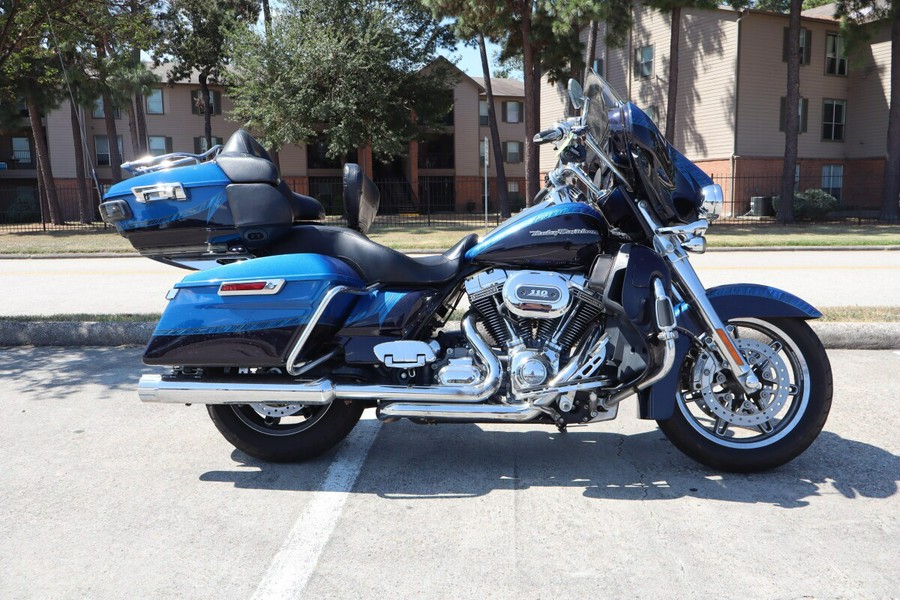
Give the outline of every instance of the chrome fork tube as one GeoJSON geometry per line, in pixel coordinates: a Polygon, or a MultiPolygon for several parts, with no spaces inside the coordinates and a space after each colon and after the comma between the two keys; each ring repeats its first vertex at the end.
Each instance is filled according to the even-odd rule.
{"type": "MultiPolygon", "coordinates": [[[[748,393],[756,392],[763,386],[748,363],[744,360],[731,335],[706,296],[706,291],[676,236],[657,233],[653,240],[656,251],[666,259],[682,294],[687,302],[696,312],[709,335],[706,343],[712,342],[743,389],[748,393]]],[[[638,207],[643,216],[656,232],[663,228],[652,217],[646,202],[640,201],[638,207]]]]}

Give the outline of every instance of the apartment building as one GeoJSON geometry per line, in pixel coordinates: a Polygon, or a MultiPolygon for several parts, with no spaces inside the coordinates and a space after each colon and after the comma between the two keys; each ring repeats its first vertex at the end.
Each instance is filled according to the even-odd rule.
{"type": "MultiPolygon", "coordinates": [[[[729,215],[742,215],[751,210],[751,198],[778,195],[784,150],[783,120],[785,111],[788,15],[755,10],[736,11],[725,6],[714,10],[683,10],[679,54],[678,98],[674,145],[724,186],[729,215]]],[[[890,91],[890,34],[888,23],[872,23],[872,40],[853,57],[847,56],[832,4],[803,12],[802,21],[800,83],[798,166],[795,176],[798,189],[822,188],[836,196],[845,208],[874,208],[879,206],[887,145],[886,138],[890,91]]],[[[594,66],[622,96],[646,110],[665,131],[670,35],[670,17],[645,6],[635,9],[633,27],[623,48],[607,47],[604,25],[600,25],[594,66]]],[[[546,128],[563,115],[565,97],[562,86],[543,85],[542,90],[541,126],[546,128]]],[[[548,148],[542,148],[541,171],[554,167],[555,158],[548,148]]]]}
{"type": "MultiPolygon", "coordinates": [[[[454,105],[443,131],[428,139],[411,142],[406,154],[384,161],[374,160],[370,146],[353,149],[338,159],[328,158],[322,142],[286,146],[277,154],[282,175],[296,191],[319,197],[328,210],[339,211],[342,167],[345,162],[356,162],[382,189],[382,212],[446,211],[471,212],[483,206],[483,138],[490,135],[486,119],[487,109],[483,81],[471,78],[440,57],[452,71],[456,82],[452,90],[454,105]]],[[[150,152],[155,155],[174,151],[199,152],[205,151],[204,122],[199,83],[195,80],[168,85],[161,82],[144,100],[150,152]]],[[[13,203],[32,202],[37,206],[36,193],[37,174],[33,139],[27,117],[20,128],[0,133],[0,215],[13,203]]],[[[524,191],[524,135],[523,110],[524,90],[522,82],[505,79],[493,79],[497,115],[503,116],[500,125],[509,191],[514,195],[524,191]]],[[[53,175],[61,189],[74,191],[76,168],[70,103],[66,102],[44,117],[53,175]]],[[[84,110],[83,118],[87,160],[92,164],[102,185],[111,182],[110,149],[102,106],[99,102],[92,110],[84,110]]],[[[224,88],[210,85],[211,126],[214,144],[223,142],[240,127],[228,117],[233,105],[224,88]]],[[[123,162],[138,158],[127,113],[116,111],[117,142],[123,162]]],[[[489,177],[491,203],[496,197],[495,158],[490,156],[489,177]]],[[[66,218],[72,218],[73,210],[65,205],[66,218]]]]}

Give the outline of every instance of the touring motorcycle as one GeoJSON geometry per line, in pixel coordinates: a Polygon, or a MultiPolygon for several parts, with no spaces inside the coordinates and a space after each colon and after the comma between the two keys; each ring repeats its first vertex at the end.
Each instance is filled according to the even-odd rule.
{"type": "Polygon", "coordinates": [[[223,146],[200,155],[177,153],[124,164],[136,177],[111,187],[101,206],[101,215],[147,257],[194,269],[167,294],[168,304],[143,354],[144,363],[168,367],[166,374],[142,376],[137,391],[144,402],[205,404],[216,427],[231,444],[251,456],[268,461],[298,461],[319,455],[345,438],[368,407],[385,423],[407,418],[416,423],[524,423],[566,427],[615,419],[620,403],[635,396],[640,419],[653,419],[675,446],[694,459],[718,470],[749,472],[779,467],[804,451],[822,430],[832,402],[832,375],[826,352],[806,321],[822,316],[812,305],[782,290],[750,283],[704,289],[687,256],[706,249],[705,233],[722,202],[722,189],[666,141],[648,114],[619,98],[608,83],[591,71],[583,84],[569,82],[570,102],[580,113],[535,136],[535,144],[554,143],[560,158],[535,203],[480,239],[473,233],[439,256],[412,257],[371,241],[366,235],[378,209],[379,191],[356,165],[346,164],[343,177],[346,226],[322,225],[323,211],[317,200],[291,192],[262,146],[241,129],[223,146]]]}

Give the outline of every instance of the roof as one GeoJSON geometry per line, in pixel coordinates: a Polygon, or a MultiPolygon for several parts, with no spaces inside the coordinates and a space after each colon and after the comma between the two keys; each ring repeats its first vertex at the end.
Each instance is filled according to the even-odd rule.
{"type": "Polygon", "coordinates": [[[835,15],[837,8],[835,2],[827,4],[805,10],[800,14],[804,17],[837,20],[834,15],[835,15]]]}
{"type": "MultiPolygon", "coordinates": [[[[490,78],[493,96],[503,96],[524,97],[524,83],[520,80],[501,78],[490,78]]],[[[483,90],[485,80],[483,77],[471,77],[483,90]]]]}

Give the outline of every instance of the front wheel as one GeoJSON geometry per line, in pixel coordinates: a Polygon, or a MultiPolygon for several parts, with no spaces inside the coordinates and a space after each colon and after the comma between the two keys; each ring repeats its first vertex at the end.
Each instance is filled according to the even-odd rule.
{"type": "Polygon", "coordinates": [[[670,419],[658,422],[659,427],[670,441],[683,452],[699,462],[716,469],[737,472],[756,472],[771,469],[787,463],[805,450],[822,430],[830,409],[833,390],[831,367],[821,342],[806,322],[800,319],[780,318],[742,318],[732,320],[728,324],[737,345],[763,385],[761,390],[748,395],[734,382],[730,374],[719,369],[716,359],[709,351],[698,345],[691,351],[681,367],[681,383],[676,399],[676,410],[670,419]]]}
{"type": "Polygon", "coordinates": [[[284,404],[213,405],[207,407],[210,417],[221,434],[235,447],[251,456],[262,460],[276,462],[289,462],[305,460],[319,455],[336,445],[348,435],[360,418],[364,407],[358,403],[336,400],[325,406],[307,406],[284,404]]]}

